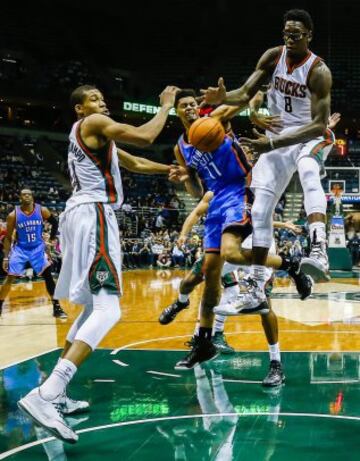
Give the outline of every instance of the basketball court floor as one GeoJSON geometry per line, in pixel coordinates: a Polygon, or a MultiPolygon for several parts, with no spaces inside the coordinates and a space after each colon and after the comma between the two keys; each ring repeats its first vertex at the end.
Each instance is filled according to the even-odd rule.
{"type": "Polygon", "coordinates": [[[68,328],[78,312],[78,306],[63,304],[70,317],[65,321],[53,319],[43,282],[23,283],[14,286],[0,322],[1,340],[0,369],[0,459],[19,460],[180,460],[290,460],[358,460],[360,456],[360,295],[359,279],[352,274],[342,278],[333,278],[328,284],[317,284],[312,297],[304,302],[299,301],[292,286],[287,279],[278,279],[273,296],[273,307],[279,318],[280,342],[287,381],[281,388],[266,390],[260,384],[267,371],[269,362],[266,343],[258,316],[233,317],[227,321],[225,329],[229,343],[236,348],[236,355],[223,356],[191,371],[176,371],[174,366],[188,348],[184,344],[192,335],[202,288],[193,293],[191,308],[180,313],[174,323],[163,327],[157,320],[161,310],[176,298],[177,289],[184,272],[180,270],[165,271],[137,270],[124,273],[125,294],[121,301],[123,314],[121,321],[111,332],[101,346],[79,371],[70,386],[69,394],[72,398],[90,400],[92,411],[67,418],[80,437],[76,445],[63,444],[32,424],[17,408],[16,401],[46,377],[56,362],[68,328]]]}

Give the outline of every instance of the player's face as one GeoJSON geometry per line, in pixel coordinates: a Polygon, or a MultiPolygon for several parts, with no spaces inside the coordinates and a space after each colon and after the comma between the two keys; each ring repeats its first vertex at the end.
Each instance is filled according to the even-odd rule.
{"type": "Polygon", "coordinates": [[[21,191],[20,196],[20,201],[21,205],[31,205],[33,202],[33,196],[31,191],[25,189],[21,191]]]}
{"type": "Polygon", "coordinates": [[[84,99],[82,103],[75,106],[76,111],[81,117],[85,117],[94,113],[98,113],[106,115],[109,115],[110,113],[106,105],[104,98],[102,94],[99,90],[94,89],[89,91],[85,93],[84,99]]]}
{"type": "Polygon", "coordinates": [[[178,116],[184,125],[184,126],[188,126],[192,124],[196,120],[199,118],[199,107],[194,97],[189,96],[180,99],[176,111],[178,116]]]}
{"type": "Polygon", "coordinates": [[[283,36],[288,55],[291,56],[300,56],[305,53],[308,49],[309,43],[312,37],[312,33],[304,26],[302,22],[298,21],[286,21],[283,32],[283,36]]]}

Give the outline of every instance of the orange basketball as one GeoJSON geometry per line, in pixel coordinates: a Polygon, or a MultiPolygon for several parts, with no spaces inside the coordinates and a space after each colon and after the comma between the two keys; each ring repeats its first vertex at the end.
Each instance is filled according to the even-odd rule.
{"type": "Polygon", "coordinates": [[[204,117],[195,121],[191,126],[189,132],[189,140],[192,145],[201,151],[207,152],[211,152],[217,149],[222,143],[224,139],[225,135],[225,131],[223,125],[219,121],[214,118],[210,117],[204,117]]]}

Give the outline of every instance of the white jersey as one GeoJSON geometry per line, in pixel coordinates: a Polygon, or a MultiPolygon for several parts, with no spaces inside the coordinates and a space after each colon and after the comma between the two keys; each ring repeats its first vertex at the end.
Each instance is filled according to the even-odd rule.
{"type": "Polygon", "coordinates": [[[118,209],[121,205],[123,201],[123,193],[121,176],[118,162],[117,149],[113,141],[108,142],[104,147],[96,150],[88,148],[81,138],[80,129],[83,119],[74,123],[69,136],[68,163],[73,192],[66,205],[66,211],[80,204],[97,202],[110,204],[113,209],[118,209]]]}
{"type": "Polygon", "coordinates": [[[308,78],[311,70],[321,59],[310,51],[304,60],[300,63],[291,67],[287,60],[287,54],[285,45],[282,50],[271,80],[271,84],[267,94],[267,103],[270,114],[280,116],[283,122],[283,128],[303,126],[311,122],[311,94],[308,87],[308,78]]]}

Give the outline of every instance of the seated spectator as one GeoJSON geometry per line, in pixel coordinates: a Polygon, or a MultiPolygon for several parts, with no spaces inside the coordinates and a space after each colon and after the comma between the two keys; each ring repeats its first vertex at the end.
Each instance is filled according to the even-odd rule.
{"type": "Polygon", "coordinates": [[[185,258],[183,250],[178,243],[176,243],[173,248],[172,252],[172,256],[174,267],[183,267],[185,263],[185,258]]]}
{"type": "Polygon", "coordinates": [[[165,269],[170,267],[171,265],[171,258],[170,256],[166,251],[158,256],[157,263],[158,268],[165,269]]]}

